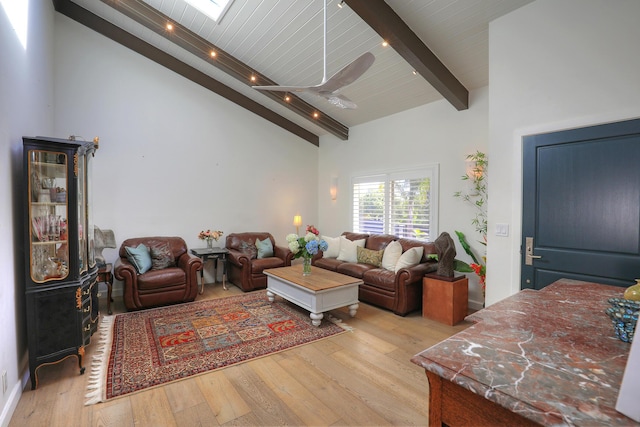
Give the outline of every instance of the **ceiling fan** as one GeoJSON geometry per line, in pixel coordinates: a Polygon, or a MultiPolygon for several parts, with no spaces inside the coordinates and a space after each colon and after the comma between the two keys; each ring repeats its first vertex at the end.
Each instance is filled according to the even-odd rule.
{"type": "Polygon", "coordinates": [[[357,80],[361,76],[369,69],[375,60],[375,56],[371,53],[367,52],[362,55],[335,74],[331,78],[327,79],[327,0],[324,0],[324,44],[323,67],[323,79],[318,85],[312,86],[281,86],[277,85],[265,86],[251,86],[255,89],[260,90],[292,92],[306,92],[323,98],[335,106],[346,109],[356,109],[357,105],[352,101],[339,93],[341,89],[357,80]]]}

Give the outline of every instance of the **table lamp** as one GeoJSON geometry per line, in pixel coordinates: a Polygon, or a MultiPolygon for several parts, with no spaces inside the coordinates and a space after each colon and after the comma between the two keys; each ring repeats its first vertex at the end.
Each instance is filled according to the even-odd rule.
{"type": "Polygon", "coordinates": [[[293,224],[296,228],[296,234],[299,235],[299,228],[302,224],[302,219],[300,215],[295,215],[293,220],[293,224]]]}

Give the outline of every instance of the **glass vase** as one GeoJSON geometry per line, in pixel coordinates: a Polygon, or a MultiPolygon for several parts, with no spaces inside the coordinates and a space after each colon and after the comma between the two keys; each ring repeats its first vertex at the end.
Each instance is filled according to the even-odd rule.
{"type": "Polygon", "coordinates": [[[213,245],[213,240],[211,239],[206,239],[207,247],[208,249],[212,249],[213,245]]]}
{"type": "Polygon", "coordinates": [[[307,276],[311,274],[311,258],[304,257],[303,260],[303,276],[307,276]]]}

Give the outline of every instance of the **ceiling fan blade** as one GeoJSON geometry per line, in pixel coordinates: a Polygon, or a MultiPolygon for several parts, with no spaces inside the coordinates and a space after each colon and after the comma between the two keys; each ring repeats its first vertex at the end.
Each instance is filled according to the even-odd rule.
{"type": "Polygon", "coordinates": [[[323,96],[328,102],[337,107],[345,109],[357,109],[357,105],[354,102],[342,95],[331,95],[329,96],[323,96]]]}
{"type": "Polygon", "coordinates": [[[368,70],[375,61],[375,57],[371,52],[366,52],[334,75],[330,78],[319,88],[321,92],[326,92],[333,93],[354,82],[368,70]]]}
{"type": "Polygon", "coordinates": [[[330,103],[338,107],[348,109],[354,109],[358,107],[354,102],[343,96],[336,94],[339,90],[355,81],[369,69],[375,60],[375,56],[371,52],[366,52],[328,79],[326,78],[327,42],[327,0],[324,0],[324,31],[323,78],[320,84],[313,86],[280,86],[276,85],[264,86],[251,86],[257,90],[275,91],[286,92],[307,92],[324,98],[330,103]]]}

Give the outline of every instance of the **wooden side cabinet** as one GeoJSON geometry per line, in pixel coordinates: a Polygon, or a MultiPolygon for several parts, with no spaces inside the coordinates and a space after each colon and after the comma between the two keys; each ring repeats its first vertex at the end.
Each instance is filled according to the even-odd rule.
{"type": "Polygon", "coordinates": [[[43,365],[58,363],[68,357],[77,357],[80,374],[84,372],[83,357],[92,335],[97,330],[99,315],[98,311],[97,274],[93,240],[94,236],[91,206],[91,178],[92,160],[96,147],[94,142],[56,139],[43,137],[23,137],[23,171],[24,175],[23,198],[25,224],[24,229],[24,259],[27,333],[29,352],[29,365],[32,389],[37,388],[37,369],[43,365]]]}
{"type": "Polygon", "coordinates": [[[423,280],[423,290],[422,313],[424,317],[452,326],[464,320],[467,315],[468,309],[468,279],[464,276],[449,278],[436,275],[426,275],[423,280]]]}

